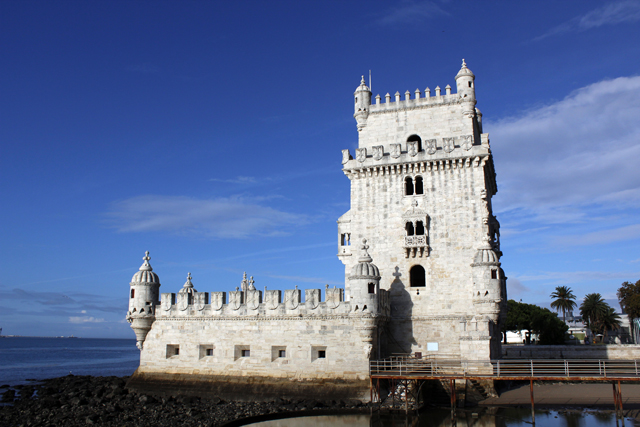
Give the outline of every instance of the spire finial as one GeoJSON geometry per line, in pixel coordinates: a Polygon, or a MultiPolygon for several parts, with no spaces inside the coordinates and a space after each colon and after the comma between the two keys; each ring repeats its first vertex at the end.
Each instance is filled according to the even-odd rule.
{"type": "Polygon", "coordinates": [[[193,287],[192,280],[191,282],[192,277],[190,272],[188,272],[187,280],[184,285],[184,288],[193,288],[193,287]]]}
{"type": "Polygon", "coordinates": [[[364,80],[364,75],[362,75],[361,78],[361,85],[366,85],[365,78],[364,80]]]}
{"type": "Polygon", "coordinates": [[[362,239],[362,244],[360,248],[362,252],[362,253],[359,259],[359,262],[372,262],[372,259],[368,252],[369,245],[367,245],[367,241],[366,239],[362,239]]]}
{"type": "Polygon", "coordinates": [[[142,265],[139,269],[141,271],[152,271],[152,268],[149,263],[150,258],[149,255],[149,251],[146,251],[145,253],[145,257],[143,257],[143,261],[144,261],[142,265]]]}
{"type": "Polygon", "coordinates": [[[465,68],[467,67],[464,57],[462,60],[462,67],[465,68]]]}

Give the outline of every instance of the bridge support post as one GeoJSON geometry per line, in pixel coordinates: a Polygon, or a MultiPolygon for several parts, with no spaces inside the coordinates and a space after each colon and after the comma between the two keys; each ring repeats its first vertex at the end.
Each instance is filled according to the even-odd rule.
{"type": "Polygon", "coordinates": [[[531,406],[531,410],[532,424],[536,425],[535,424],[535,419],[534,400],[533,380],[534,379],[530,379],[530,392],[531,406]]]}
{"type": "Polygon", "coordinates": [[[619,418],[622,419],[622,423],[624,427],[624,415],[622,398],[621,391],[621,384],[618,379],[616,386],[616,382],[612,382],[614,397],[614,404],[615,408],[616,420],[619,418]]]}

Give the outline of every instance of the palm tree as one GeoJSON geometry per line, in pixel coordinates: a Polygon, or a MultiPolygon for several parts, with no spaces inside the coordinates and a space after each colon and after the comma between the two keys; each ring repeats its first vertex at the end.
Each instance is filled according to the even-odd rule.
{"type": "Polygon", "coordinates": [[[621,323],[621,319],[619,315],[615,311],[615,309],[608,306],[607,312],[601,317],[598,323],[603,330],[603,342],[606,337],[608,330],[614,330],[620,328],[621,323]]]}
{"type": "Polygon", "coordinates": [[[570,287],[564,286],[558,286],[553,293],[549,296],[554,299],[550,306],[558,312],[562,311],[563,317],[564,322],[566,317],[566,312],[574,309],[577,305],[575,301],[575,296],[572,291],[570,287]]]}
{"type": "Polygon", "coordinates": [[[580,312],[584,321],[585,319],[588,327],[595,333],[598,321],[605,315],[609,306],[602,298],[601,294],[597,293],[586,294],[580,308],[580,312]]]}

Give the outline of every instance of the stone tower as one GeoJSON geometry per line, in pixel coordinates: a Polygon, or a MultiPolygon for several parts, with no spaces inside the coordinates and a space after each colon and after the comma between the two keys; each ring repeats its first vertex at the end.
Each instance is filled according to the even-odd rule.
{"type": "Polygon", "coordinates": [[[130,290],[129,307],[126,319],[130,324],[136,335],[137,344],[138,348],[142,350],[145,339],[155,320],[155,313],[156,307],[160,305],[159,296],[159,292],[160,284],[158,275],[151,270],[153,270],[149,262],[149,252],[147,251],[143,259],[144,261],[138,272],[135,273],[130,283],[130,290]]]}
{"type": "Polygon", "coordinates": [[[372,247],[371,254],[379,268],[380,288],[390,291],[392,317],[380,338],[385,355],[400,353],[418,353],[477,360],[500,357],[500,325],[506,313],[506,279],[500,265],[499,223],[492,213],[491,199],[497,191],[494,167],[488,134],[483,133],[480,112],[476,107],[475,77],[464,62],[455,78],[457,93],[453,94],[448,84],[443,94],[440,87],[411,92],[387,94],[383,103],[379,94],[372,104],[372,95],[363,78],[354,95],[355,103],[354,113],[359,139],[354,159],[348,150],[343,150],[343,171],[351,182],[351,209],[338,220],[339,246],[338,256],[345,265],[345,298],[356,298],[360,290],[351,289],[350,274],[358,262],[350,242],[367,237],[372,247]]]}

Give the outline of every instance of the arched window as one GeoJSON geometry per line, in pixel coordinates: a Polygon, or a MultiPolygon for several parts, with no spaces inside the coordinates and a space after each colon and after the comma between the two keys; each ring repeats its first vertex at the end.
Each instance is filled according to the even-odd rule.
{"type": "Polygon", "coordinates": [[[424,226],[422,221],[417,221],[415,229],[415,235],[425,235],[425,231],[424,226]]]}
{"type": "Polygon", "coordinates": [[[412,195],[414,194],[414,190],[413,179],[410,177],[406,177],[405,180],[405,195],[412,195]]]}
{"type": "Polygon", "coordinates": [[[408,236],[412,236],[415,234],[414,227],[412,222],[407,222],[405,227],[407,235],[408,236]]]}
{"type": "Polygon", "coordinates": [[[423,181],[422,177],[419,176],[415,178],[415,194],[418,195],[422,194],[424,193],[423,188],[423,181]]]}
{"type": "Polygon", "coordinates": [[[414,265],[410,270],[410,287],[426,287],[426,280],[425,271],[423,267],[419,265],[414,265]]]}
{"type": "Polygon", "coordinates": [[[368,286],[368,293],[371,294],[375,294],[375,284],[373,283],[369,283],[368,286]]]}
{"type": "Polygon", "coordinates": [[[408,137],[407,142],[410,142],[417,141],[417,151],[420,152],[422,151],[421,139],[417,134],[416,136],[415,134],[408,137]]]}

